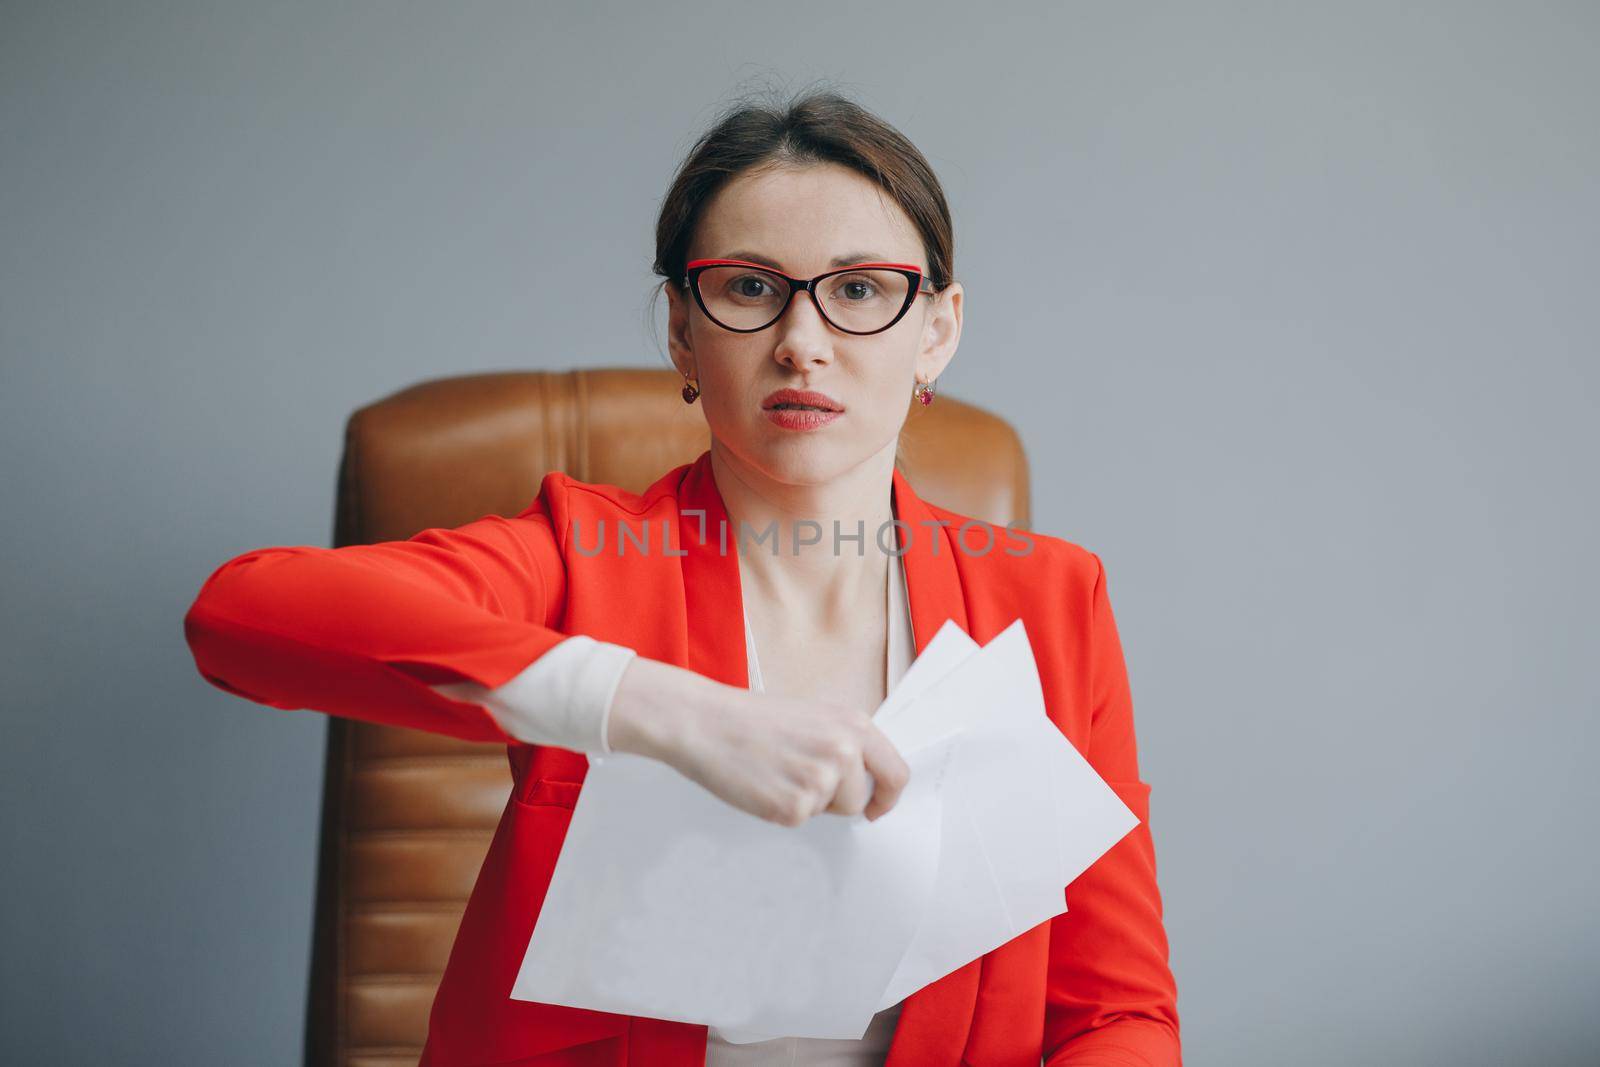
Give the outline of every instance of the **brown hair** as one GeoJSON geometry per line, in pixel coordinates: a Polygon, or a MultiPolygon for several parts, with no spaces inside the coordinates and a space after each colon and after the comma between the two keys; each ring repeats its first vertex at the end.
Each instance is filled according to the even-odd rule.
{"type": "MultiPolygon", "coordinates": [[[[652,269],[668,285],[682,285],[691,240],[706,205],[722,187],[739,175],[759,169],[831,163],[847,166],[878,184],[906,213],[922,238],[930,283],[941,291],[952,282],[954,242],[951,217],[941,185],[924,156],[902,133],[874,114],[832,90],[812,90],[786,102],[764,104],[745,101],[730,105],[695,143],[680,166],[660,209],[656,231],[656,254],[652,269]]],[[[897,466],[902,456],[897,446],[897,466]]]]}

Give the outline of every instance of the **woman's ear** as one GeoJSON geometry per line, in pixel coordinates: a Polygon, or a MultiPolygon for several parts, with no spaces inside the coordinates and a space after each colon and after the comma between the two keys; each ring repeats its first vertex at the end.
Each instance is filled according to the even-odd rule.
{"type": "Polygon", "coordinates": [[[690,332],[690,320],[692,311],[689,305],[691,299],[687,291],[669,280],[666,285],[669,304],[668,327],[668,341],[669,355],[680,374],[690,378],[697,378],[690,332]]]}
{"type": "Polygon", "coordinates": [[[960,282],[951,282],[931,303],[922,334],[922,346],[917,358],[916,369],[921,380],[932,381],[940,375],[954,356],[959,342],[962,322],[962,302],[965,293],[960,282]]]}

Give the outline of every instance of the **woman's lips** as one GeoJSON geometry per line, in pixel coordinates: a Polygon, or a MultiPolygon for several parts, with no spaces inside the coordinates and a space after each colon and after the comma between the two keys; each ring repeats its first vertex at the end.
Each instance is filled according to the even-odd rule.
{"type": "Polygon", "coordinates": [[[818,391],[783,388],[770,393],[762,402],[762,409],[770,421],[783,428],[794,430],[813,430],[832,422],[843,413],[843,406],[826,394],[818,391]]]}
{"type": "Polygon", "coordinates": [[[764,413],[773,424],[785,429],[800,431],[814,430],[826,425],[842,416],[843,412],[803,408],[774,407],[764,409],[764,413]]]}

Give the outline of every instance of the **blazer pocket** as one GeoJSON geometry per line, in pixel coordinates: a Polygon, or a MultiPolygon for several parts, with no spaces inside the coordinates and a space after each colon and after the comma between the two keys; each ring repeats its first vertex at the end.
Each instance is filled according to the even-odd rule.
{"type": "Polygon", "coordinates": [[[534,782],[533,786],[519,802],[531,806],[552,806],[570,808],[574,806],[582,786],[582,782],[554,779],[541,777],[534,782]]]}

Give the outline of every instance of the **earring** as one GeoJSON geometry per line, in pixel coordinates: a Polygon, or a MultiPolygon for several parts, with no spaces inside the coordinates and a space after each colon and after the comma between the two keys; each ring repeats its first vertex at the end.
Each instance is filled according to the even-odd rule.
{"type": "Polygon", "coordinates": [[[914,397],[925,407],[931,404],[935,397],[935,386],[934,382],[924,383],[919,382],[914,388],[913,393],[914,397]]]}
{"type": "Polygon", "coordinates": [[[700,393],[697,384],[686,379],[686,383],[681,390],[681,394],[686,404],[693,404],[700,393]]]}

